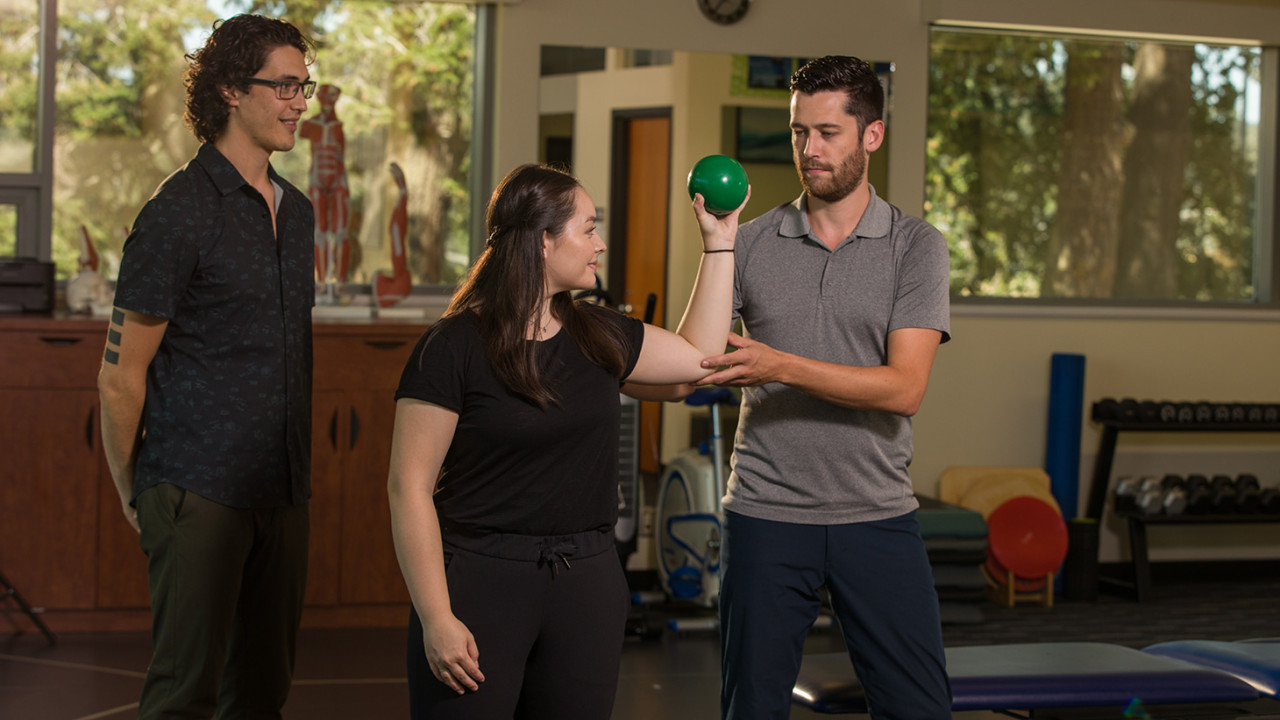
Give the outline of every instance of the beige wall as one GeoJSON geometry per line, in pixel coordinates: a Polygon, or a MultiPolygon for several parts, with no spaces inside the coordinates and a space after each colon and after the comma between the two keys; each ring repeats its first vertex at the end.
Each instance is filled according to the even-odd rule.
{"type": "MultiPolygon", "coordinates": [[[[668,95],[673,103],[671,270],[669,280],[670,312],[678,317],[680,298],[687,297],[697,259],[696,230],[686,210],[683,175],[699,156],[720,150],[718,104],[726,91],[722,83],[702,84],[715,73],[679,72],[716,59],[705,54],[740,53],[798,56],[844,53],[895,63],[889,175],[894,203],[919,215],[924,197],[927,22],[941,20],[1047,26],[1218,38],[1280,44],[1280,6],[1258,2],[1146,0],[1082,0],[1072,3],[1027,2],[1023,0],[909,0],[869,4],[838,0],[755,2],[744,21],[726,29],[702,19],[693,0],[525,0],[501,8],[498,26],[495,174],[537,157],[539,98],[539,46],[545,44],[680,50],[675,73],[655,84],[654,102],[668,95]],[[694,110],[699,102],[716,104],[715,113],[694,110]]],[[[941,349],[924,406],[916,418],[916,459],[911,469],[918,492],[936,494],[938,474],[949,465],[1042,465],[1044,457],[1050,355],[1059,351],[1086,355],[1085,404],[1106,396],[1160,399],[1280,402],[1275,360],[1280,357],[1280,313],[1249,313],[992,311],[971,306],[953,307],[953,341],[941,349]]],[[[1176,461],[1189,451],[1193,456],[1232,457],[1237,448],[1245,460],[1266,466],[1257,472],[1264,483],[1280,483],[1280,462],[1271,462],[1280,446],[1275,436],[1147,436],[1121,438],[1121,456],[1166,451],[1176,461]]],[[[1174,532],[1153,535],[1153,559],[1193,557],[1280,557],[1274,524],[1223,532],[1181,527],[1174,532]]],[[[599,205],[608,198],[607,139],[591,136],[589,158],[580,151],[576,166],[599,205]]],[[[1085,411],[1082,445],[1082,491],[1087,484],[1098,436],[1085,411]]],[[[688,424],[675,415],[664,435],[664,457],[679,449],[688,424]]],[[[1121,555],[1116,528],[1109,526],[1103,540],[1104,561],[1121,555]]],[[[580,94],[578,107],[591,107],[593,95],[580,94]]]]}

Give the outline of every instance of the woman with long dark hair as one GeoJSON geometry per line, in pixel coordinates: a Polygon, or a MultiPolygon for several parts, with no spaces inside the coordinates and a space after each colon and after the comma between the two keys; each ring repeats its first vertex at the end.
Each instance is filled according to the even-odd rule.
{"type": "Polygon", "coordinates": [[[442,318],[418,342],[399,383],[389,485],[397,558],[413,599],[407,655],[413,718],[539,718],[607,720],[613,706],[629,594],[613,541],[617,504],[620,389],[623,382],[654,385],[692,382],[709,374],[701,360],[723,352],[730,327],[737,211],[719,218],[707,213],[699,195],[693,204],[705,250],[685,315],[675,334],[570,296],[594,286],[599,255],[604,252],[592,199],[571,175],[542,165],[523,165],[506,176],[494,192],[487,211],[488,244],[442,318]]]}

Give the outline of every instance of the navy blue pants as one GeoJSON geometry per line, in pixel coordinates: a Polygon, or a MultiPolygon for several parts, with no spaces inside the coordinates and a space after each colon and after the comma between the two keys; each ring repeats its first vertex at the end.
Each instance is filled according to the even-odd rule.
{"type": "Polygon", "coordinates": [[[950,717],[950,686],[946,673],[937,596],[928,558],[914,512],[882,521],[829,526],[780,523],[727,512],[724,524],[724,546],[720,608],[722,663],[721,715],[728,720],[784,719],[790,717],[791,692],[799,672],[805,638],[822,605],[819,587],[826,585],[856,673],[864,686],[872,718],[915,720],[950,717]]]}

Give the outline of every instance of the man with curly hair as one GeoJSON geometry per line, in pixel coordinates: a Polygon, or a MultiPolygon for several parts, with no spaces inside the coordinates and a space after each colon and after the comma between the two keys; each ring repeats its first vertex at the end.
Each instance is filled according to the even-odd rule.
{"type": "Polygon", "coordinates": [[[139,718],[279,718],[290,687],[306,578],[309,529],[314,216],[308,197],[276,173],[269,156],[294,147],[296,129],[315,86],[307,71],[315,48],[297,28],[282,20],[242,14],[216,23],[204,47],[187,56],[185,121],[202,144],[195,158],[166,179],[139,213],[124,248],[99,384],[104,448],[126,520],[138,533],[147,559],[153,623],[153,655],[141,696],[139,718]]]}

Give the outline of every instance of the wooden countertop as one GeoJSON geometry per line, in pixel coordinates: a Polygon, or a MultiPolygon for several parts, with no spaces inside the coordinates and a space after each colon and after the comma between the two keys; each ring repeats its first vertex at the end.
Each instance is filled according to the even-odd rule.
{"type": "MultiPolygon", "coordinates": [[[[313,332],[317,335],[335,336],[367,334],[371,332],[401,335],[418,335],[431,325],[435,318],[421,317],[328,317],[322,315],[313,317],[313,332]]],[[[0,331],[73,332],[105,332],[108,321],[107,317],[61,312],[49,314],[37,313],[13,314],[0,313],[0,331]]]]}

